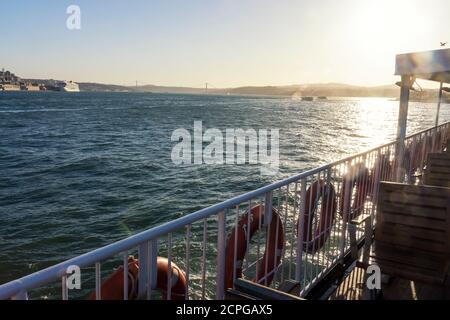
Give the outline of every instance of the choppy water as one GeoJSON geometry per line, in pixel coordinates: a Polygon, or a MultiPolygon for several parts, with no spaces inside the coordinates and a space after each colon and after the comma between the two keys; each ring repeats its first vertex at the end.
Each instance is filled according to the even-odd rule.
{"type": "MultiPolygon", "coordinates": [[[[394,139],[396,130],[398,102],[381,99],[342,100],[315,102],[302,102],[284,98],[102,93],[63,94],[55,93],[0,93],[0,283],[5,282],[167,221],[298,172],[362,151],[394,139]],[[202,120],[204,128],[280,129],[280,173],[274,177],[262,176],[258,166],[175,166],[171,161],[171,133],[180,127],[192,130],[194,120],[202,120]]],[[[411,103],[408,133],[428,128],[434,124],[435,105],[411,103]]],[[[449,104],[442,107],[441,121],[450,120],[449,104]]]]}

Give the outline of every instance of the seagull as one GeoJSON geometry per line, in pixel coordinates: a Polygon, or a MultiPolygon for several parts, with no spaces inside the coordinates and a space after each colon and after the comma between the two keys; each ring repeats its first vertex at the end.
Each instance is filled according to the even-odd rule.
{"type": "Polygon", "coordinates": [[[445,47],[446,46],[448,42],[443,43],[445,42],[440,42],[441,47],[445,47]]]}

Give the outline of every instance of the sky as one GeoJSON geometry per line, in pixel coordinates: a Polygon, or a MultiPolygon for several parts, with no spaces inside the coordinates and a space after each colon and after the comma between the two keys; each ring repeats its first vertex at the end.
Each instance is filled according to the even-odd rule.
{"type": "Polygon", "coordinates": [[[202,87],[207,82],[213,87],[231,87],[251,85],[284,85],[308,83],[342,83],[370,86],[391,84],[398,80],[394,75],[395,55],[400,53],[438,49],[441,41],[450,41],[450,1],[444,0],[182,0],[0,0],[0,68],[8,69],[25,78],[43,78],[128,85],[143,84],[202,87]],[[78,5],[81,10],[81,30],[69,30],[66,26],[67,15],[66,10],[69,5],[78,5]]]}

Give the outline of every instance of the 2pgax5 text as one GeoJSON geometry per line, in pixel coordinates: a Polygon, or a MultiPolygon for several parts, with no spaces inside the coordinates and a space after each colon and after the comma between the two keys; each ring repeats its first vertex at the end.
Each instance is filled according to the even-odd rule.
{"type": "Polygon", "coordinates": [[[273,314],[272,304],[238,304],[240,303],[217,304],[200,306],[193,305],[186,303],[187,304],[180,305],[176,307],[176,315],[184,316],[188,316],[199,317],[207,318],[211,316],[256,316],[268,316],[273,314]]]}

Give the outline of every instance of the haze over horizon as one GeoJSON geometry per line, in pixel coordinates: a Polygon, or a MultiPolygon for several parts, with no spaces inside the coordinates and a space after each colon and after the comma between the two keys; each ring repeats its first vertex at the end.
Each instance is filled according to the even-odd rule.
{"type": "Polygon", "coordinates": [[[0,68],[8,69],[25,78],[49,78],[123,85],[148,84],[167,86],[203,87],[206,82],[217,88],[227,88],[243,86],[270,86],[311,83],[342,83],[364,86],[374,86],[392,84],[399,79],[393,76],[395,55],[399,53],[439,49],[439,42],[449,40],[450,20],[447,16],[450,11],[450,2],[446,0],[351,0],[289,1],[251,0],[240,2],[236,0],[222,1],[154,1],[136,0],[129,2],[116,0],[107,2],[80,0],[61,1],[39,0],[34,1],[18,0],[1,4],[0,36],[7,45],[0,53],[0,68]],[[66,8],[73,4],[80,5],[82,29],[71,31],[66,28],[66,8]]]}

